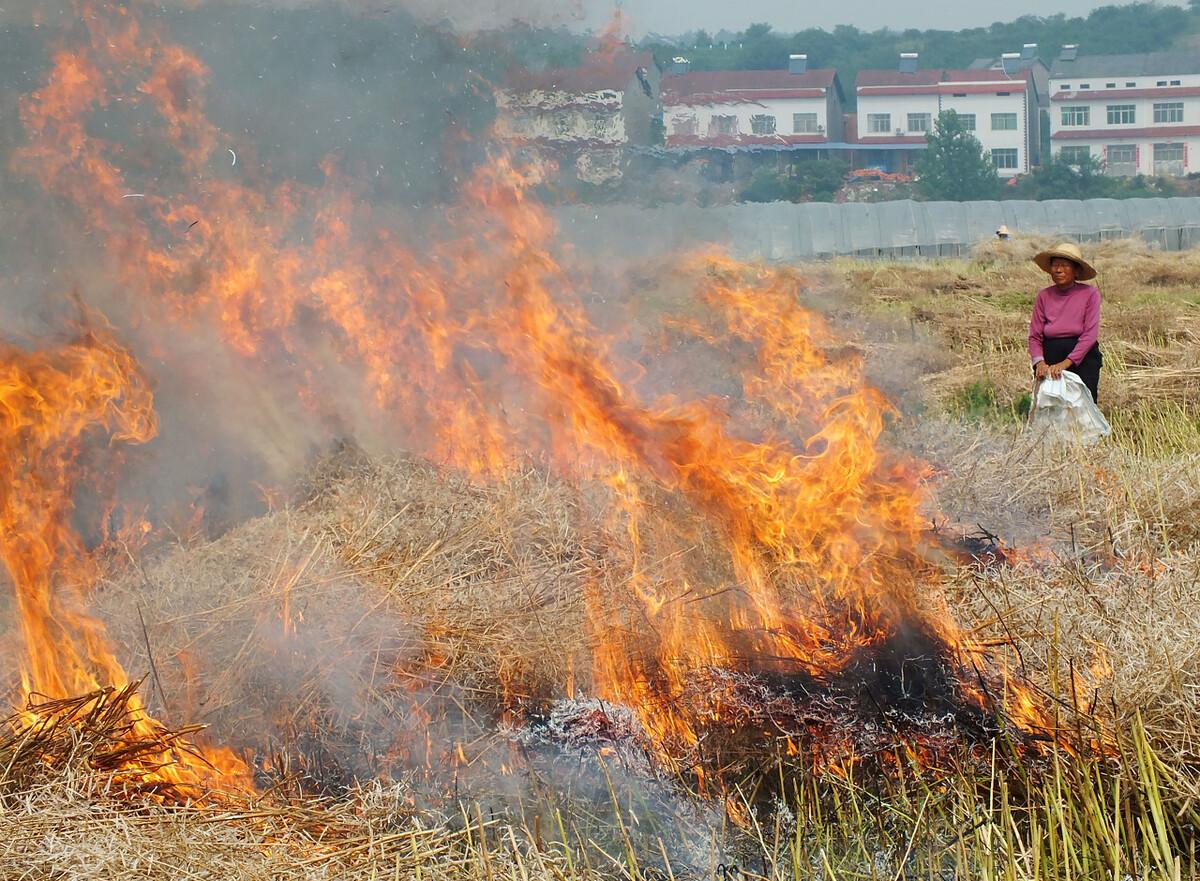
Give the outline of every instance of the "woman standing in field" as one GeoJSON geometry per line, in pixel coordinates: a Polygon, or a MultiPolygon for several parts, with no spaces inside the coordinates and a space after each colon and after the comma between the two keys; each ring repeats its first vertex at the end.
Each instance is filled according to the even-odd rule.
{"type": "Polygon", "coordinates": [[[1100,315],[1100,294],[1097,287],[1080,283],[1095,278],[1096,270],[1084,260],[1078,247],[1072,243],[1063,243],[1035,255],[1033,260],[1041,269],[1049,274],[1053,284],[1038,291],[1033,307],[1028,340],[1029,352],[1037,380],[1059,378],[1064,370],[1078,374],[1091,393],[1094,401],[1098,401],[1098,387],[1102,358],[1098,344],[1100,315]]]}

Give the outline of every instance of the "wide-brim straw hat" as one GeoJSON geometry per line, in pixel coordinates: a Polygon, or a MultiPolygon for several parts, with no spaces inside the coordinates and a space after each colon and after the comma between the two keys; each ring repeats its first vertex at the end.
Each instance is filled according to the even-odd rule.
{"type": "Polygon", "coordinates": [[[1084,259],[1080,250],[1074,243],[1064,242],[1041,252],[1033,257],[1033,261],[1044,271],[1049,273],[1051,262],[1054,258],[1064,258],[1070,260],[1076,264],[1078,268],[1076,279],[1080,281],[1090,280],[1096,277],[1097,273],[1093,266],[1084,259]]]}

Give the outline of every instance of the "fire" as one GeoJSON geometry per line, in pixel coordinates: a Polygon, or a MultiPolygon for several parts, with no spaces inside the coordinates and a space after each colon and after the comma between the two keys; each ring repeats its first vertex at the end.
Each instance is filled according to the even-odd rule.
{"type": "MultiPolygon", "coordinates": [[[[580,268],[558,262],[554,221],[535,196],[540,171],[501,151],[479,169],[439,227],[415,246],[379,218],[327,161],[324,184],[265,183],[247,171],[247,150],[227,164],[227,139],[204,116],[205,66],[124,8],[103,6],[81,17],[89,39],[57,53],[46,85],[21,104],[27,139],[15,166],[77,210],[106,248],[137,321],[214,330],[231,355],[319,415],[343,415],[337,403],[351,396],[371,402],[364,419],[397,445],[486,479],[532,458],[561,475],[609,488],[612,526],[628,547],[631,575],[625,584],[596,583],[587,598],[595,644],[591,685],[600,696],[633,707],[666,760],[682,764],[712,726],[739,724],[734,698],[747,683],[728,674],[775,678],[797,688],[834,688],[863,669],[885,669],[904,701],[922,700],[906,677],[945,675],[946,705],[961,703],[982,720],[998,714],[1023,733],[1053,727],[1032,693],[991,665],[928,594],[938,575],[924,543],[925,466],[888,451],[880,438],[897,411],[865,380],[862,355],[845,347],[822,318],[800,304],[803,281],[789,270],[742,265],[717,252],[684,260],[703,318],[676,322],[668,329],[740,364],[741,400],[729,406],[707,395],[655,397],[639,389],[650,366],[629,355],[627,341],[601,333],[577,294],[580,268]],[[145,128],[176,164],[175,173],[154,173],[155,191],[127,200],[147,171],[124,157],[121,143],[86,133],[90,118],[134,104],[158,121],[145,128]],[[909,649],[927,663],[913,674],[909,649]]],[[[12,352],[7,465],[28,490],[6,496],[4,557],[18,591],[31,664],[25,690],[63,696],[127,681],[76,596],[89,582],[85,551],[67,525],[80,445],[89,431],[109,430],[114,440],[142,442],[155,431],[149,393],[126,352],[95,335],[84,342],[44,356],[12,352]]],[[[780,735],[788,753],[804,753],[801,731],[780,735]]]]}
{"type": "Polygon", "coordinates": [[[96,333],[56,350],[27,353],[10,346],[0,349],[0,451],[0,553],[14,588],[26,653],[21,685],[25,696],[37,693],[53,698],[65,698],[98,689],[103,684],[126,685],[123,674],[104,641],[100,625],[81,611],[82,591],[93,582],[95,573],[81,540],[70,524],[84,441],[92,432],[107,431],[113,442],[144,443],[157,433],[151,393],[140,377],[129,354],[96,333]]]}
{"type": "MultiPolygon", "coordinates": [[[[157,426],[152,395],[132,357],[104,332],[88,331],[77,340],[54,349],[27,352],[9,345],[0,347],[0,556],[15,595],[22,645],[19,700],[29,706],[19,718],[32,732],[47,722],[42,707],[51,702],[128,688],[129,680],[106,639],[102,625],[85,611],[86,593],[96,579],[96,565],[71,523],[78,486],[90,477],[85,462],[89,442],[107,436],[109,444],[146,442],[155,435],[157,426]]],[[[247,768],[228,751],[215,751],[207,759],[190,755],[145,712],[135,691],[121,697],[130,724],[129,740],[163,744],[161,750],[140,753],[136,762],[122,769],[121,780],[143,788],[158,784],[170,785],[178,792],[198,796],[212,780],[228,773],[247,780],[247,768]]]]}

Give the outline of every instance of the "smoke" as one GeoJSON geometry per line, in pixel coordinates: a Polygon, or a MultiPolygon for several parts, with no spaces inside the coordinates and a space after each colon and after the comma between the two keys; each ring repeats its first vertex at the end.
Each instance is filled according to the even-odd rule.
{"type": "MultiPolygon", "coordinates": [[[[483,539],[466,528],[451,576],[411,585],[414,596],[444,590],[426,609],[384,609],[398,582],[371,583],[371,573],[422,575],[423,549],[448,553],[446,532],[424,547],[388,531],[432,515],[440,525],[462,515],[462,498],[433,501],[438,484],[379,524],[376,510],[336,510],[319,526],[286,518],[238,528],[342,437],[374,452],[415,449],[451,466],[491,473],[499,434],[507,456],[535,452],[585,478],[593,454],[615,484],[629,468],[696,521],[629,527],[678,550],[645,587],[654,603],[679,602],[679,585],[743,581],[738,590],[773,590],[774,570],[835,563],[835,588],[849,593],[894,580],[890,568],[913,558],[910,475],[902,462],[874,466],[880,404],[851,359],[824,358],[825,335],[795,305],[791,275],[776,273],[757,286],[742,281],[740,267],[706,271],[712,299],[687,327],[642,319],[680,291],[650,271],[614,282],[634,260],[698,241],[658,228],[628,249],[576,237],[602,273],[580,261],[560,271],[547,251],[569,252],[537,205],[537,174],[501,159],[487,165],[492,81],[529,47],[489,54],[450,28],[428,24],[410,9],[221,4],[148,9],[138,31],[116,16],[105,32],[94,21],[64,22],[52,39],[27,30],[30,41],[83,45],[80,58],[55,57],[51,85],[20,105],[29,143],[10,145],[4,186],[23,208],[4,245],[15,269],[2,310],[30,337],[60,328],[72,294],[105,313],[155,386],[161,435],[131,456],[120,499],[147,505],[154,523],[202,523],[222,541],[172,558],[133,583],[156,604],[145,632],[131,631],[128,595],[107,617],[126,621],[122,641],[136,669],[152,668],[160,706],[174,717],[211,723],[222,739],[298,752],[318,779],[336,783],[389,768],[398,750],[437,754],[425,766],[443,769],[458,743],[491,735],[467,710],[466,689],[407,687],[409,666],[434,671],[449,662],[423,639],[438,628],[448,642],[495,631],[520,617],[469,592],[517,585],[509,600],[533,605],[529,627],[501,645],[470,646],[495,666],[476,675],[543,686],[579,658],[547,639],[542,612],[582,640],[584,579],[604,552],[561,537],[568,515],[543,530],[483,539]],[[838,458],[869,464],[846,477],[819,462],[843,435],[838,458]],[[767,328],[787,331],[762,370],[751,370],[767,328]],[[811,499],[830,504],[829,520],[807,528],[811,499]],[[571,585],[575,606],[556,604],[541,591],[571,585]],[[848,539],[871,532],[870,553],[848,539]],[[596,326],[625,339],[609,348],[596,326]],[[505,568],[514,559],[525,565],[518,580],[505,568]],[[620,381],[653,366],[654,377],[620,381]],[[446,607],[463,616],[444,624],[446,607]]],[[[747,627],[696,663],[766,657],[807,662],[775,625],[747,627]]],[[[647,668],[688,655],[665,642],[685,635],[678,625],[648,635],[647,668]]],[[[739,617],[741,595],[716,590],[702,620],[720,629],[739,617]]],[[[773,617],[804,616],[800,576],[770,601],[773,617]]],[[[869,612],[907,611],[909,580],[903,577],[869,612]]],[[[589,802],[611,793],[612,779],[593,766],[584,774],[589,802]]],[[[471,530],[508,523],[509,510],[475,515],[471,530]]],[[[633,604],[627,618],[612,629],[638,633],[646,610],[633,604]]],[[[506,776],[493,755],[475,765],[462,772],[506,776]]],[[[622,791],[636,792],[645,775],[632,770],[622,791]]],[[[396,497],[375,485],[377,508],[396,497]]],[[[608,663],[627,664],[620,642],[608,663]]],[[[598,529],[588,541],[617,544],[598,529]]]]}
{"type": "MultiPolygon", "coordinates": [[[[180,177],[179,156],[160,139],[161,124],[117,95],[83,117],[92,137],[110,145],[129,191],[94,218],[80,213],[30,178],[41,160],[19,164],[15,157],[30,135],[17,124],[0,130],[0,194],[7,208],[0,219],[0,255],[6,268],[0,314],[8,338],[32,346],[70,334],[80,318],[80,301],[103,314],[132,349],[155,387],[162,432],[155,442],[137,452],[121,493],[127,502],[148,504],[158,520],[182,520],[203,507],[208,528],[216,532],[261,509],[261,487],[287,485],[331,440],[351,433],[368,445],[380,432],[365,415],[370,404],[352,396],[332,396],[319,413],[297,395],[295,355],[264,352],[251,383],[246,382],[246,365],[210,327],[151,318],[147,302],[121,279],[126,221],[138,218],[143,203],[156,198],[198,204],[197,194],[224,178],[261,193],[291,183],[320,188],[334,175],[352,183],[357,198],[375,206],[379,220],[401,238],[427,236],[428,215],[451,198],[484,152],[476,143],[493,116],[489,80],[506,61],[494,56],[485,63],[448,28],[430,25],[403,8],[331,4],[182,3],[154,8],[135,6],[143,38],[157,32],[195,54],[208,70],[204,83],[188,87],[187,104],[199,105],[220,134],[203,180],[180,177]]],[[[18,119],[21,99],[45,84],[55,48],[87,45],[71,4],[15,3],[4,5],[0,67],[6,87],[0,95],[5,118],[18,119]]],[[[238,217],[192,212],[166,230],[166,251],[204,240],[238,217]]],[[[355,373],[317,338],[306,355],[329,386],[346,388],[355,373]]],[[[201,258],[191,273],[200,280],[210,267],[201,258]]],[[[112,85],[137,96],[138,82],[112,85]]],[[[134,281],[153,270],[134,264],[134,281]]],[[[346,219],[331,211],[325,222],[346,219]]],[[[94,16],[112,15],[100,6],[94,16]]]]}
{"type": "MultiPolygon", "coordinates": [[[[237,5],[250,8],[305,11],[331,7],[344,14],[363,16],[382,16],[398,8],[427,23],[447,25],[462,33],[499,29],[515,23],[549,27],[576,26],[601,19],[611,11],[611,5],[600,0],[570,0],[563,2],[548,0],[491,0],[487,3],[476,0],[344,0],[335,4],[325,0],[245,0],[237,5]]],[[[50,26],[73,14],[72,3],[53,0],[8,0],[0,10],[0,24],[14,24],[50,26]]],[[[196,0],[165,0],[168,8],[193,9],[200,5],[196,0]]]]}

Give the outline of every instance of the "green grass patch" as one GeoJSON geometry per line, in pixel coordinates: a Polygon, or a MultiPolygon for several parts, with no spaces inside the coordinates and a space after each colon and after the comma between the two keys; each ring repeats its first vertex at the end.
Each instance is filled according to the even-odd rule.
{"type": "Polygon", "coordinates": [[[988,378],[984,377],[957,391],[946,404],[946,409],[951,416],[970,421],[985,421],[1010,424],[1023,421],[1028,417],[1031,405],[1031,396],[1029,392],[1025,392],[1014,401],[1006,401],[1002,399],[995,384],[988,378]]]}

